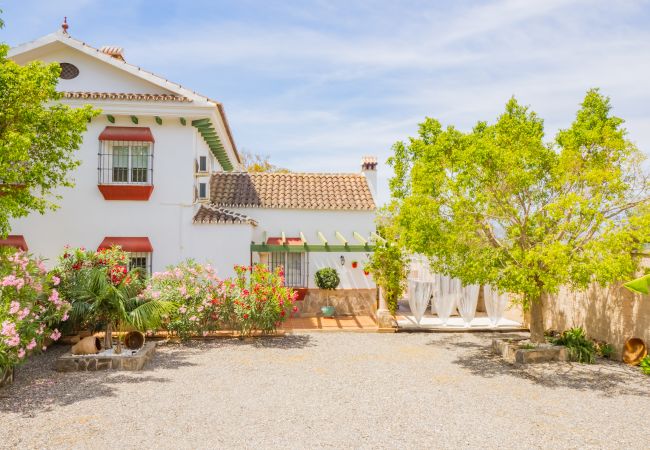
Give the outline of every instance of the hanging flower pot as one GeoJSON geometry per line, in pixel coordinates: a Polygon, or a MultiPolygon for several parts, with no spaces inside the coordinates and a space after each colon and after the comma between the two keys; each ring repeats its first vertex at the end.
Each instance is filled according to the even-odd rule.
{"type": "Polygon", "coordinates": [[[371,273],[367,270],[365,270],[363,271],[365,276],[367,276],[371,273]]]}
{"type": "Polygon", "coordinates": [[[357,268],[358,264],[358,262],[356,261],[352,261],[351,266],[352,264],[352,268],[357,268]]]}

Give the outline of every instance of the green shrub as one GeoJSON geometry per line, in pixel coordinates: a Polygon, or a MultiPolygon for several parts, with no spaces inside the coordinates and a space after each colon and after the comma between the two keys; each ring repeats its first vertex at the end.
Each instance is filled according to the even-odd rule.
{"type": "Polygon", "coordinates": [[[315,273],[315,281],[318,288],[328,290],[333,290],[337,288],[340,283],[340,279],[337,271],[333,268],[323,268],[319,270],[315,273]]]}
{"type": "Polygon", "coordinates": [[[650,356],[646,356],[640,363],[640,367],[644,374],[645,373],[646,375],[650,375],[650,356]]]}
{"type": "Polygon", "coordinates": [[[579,327],[577,327],[564,331],[559,337],[551,339],[554,345],[562,345],[566,347],[570,358],[573,361],[592,364],[595,360],[596,350],[594,343],[587,338],[583,329],[579,327]]]}
{"type": "Polygon", "coordinates": [[[27,253],[8,248],[0,248],[0,370],[13,367],[25,361],[27,356],[45,349],[45,341],[49,339],[56,341],[61,335],[60,331],[55,327],[59,322],[67,320],[70,304],[58,293],[59,278],[47,272],[42,260],[34,259],[27,253]]]}
{"type": "Polygon", "coordinates": [[[596,350],[599,356],[609,359],[612,355],[614,351],[614,347],[611,344],[602,342],[598,342],[597,344],[596,342],[596,350]]]}

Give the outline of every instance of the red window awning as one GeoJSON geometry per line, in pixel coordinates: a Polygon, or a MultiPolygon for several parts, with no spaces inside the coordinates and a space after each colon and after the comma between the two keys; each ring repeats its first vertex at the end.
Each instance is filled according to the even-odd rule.
{"type": "Polygon", "coordinates": [[[127,127],[107,126],[99,136],[99,141],[128,141],[155,142],[153,136],[149,127],[127,127]]]}
{"type": "Polygon", "coordinates": [[[105,237],[101,244],[99,245],[98,250],[110,248],[114,245],[120,246],[124,251],[131,252],[152,252],[153,248],[148,237],[105,237]]]}
{"type": "Polygon", "coordinates": [[[23,235],[9,235],[4,239],[0,239],[0,246],[5,246],[14,247],[23,251],[27,251],[28,247],[25,239],[23,235]]]}
{"type": "Polygon", "coordinates": [[[268,237],[267,240],[266,244],[269,245],[284,245],[285,243],[288,245],[298,245],[302,246],[304,244],[303,240],[299,237],[289,237],[285,238],[285,242],[283,242],[282,237],[268,237]]]}

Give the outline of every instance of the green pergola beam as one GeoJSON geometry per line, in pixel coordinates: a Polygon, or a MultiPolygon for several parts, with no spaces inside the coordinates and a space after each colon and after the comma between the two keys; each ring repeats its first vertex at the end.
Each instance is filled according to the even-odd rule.
{"type": "Polygon", "coordinates": [[[251,243],[250,250],[256,252],[287,252],[291,253],[314,252],[370,252],[374,251],[374,246],[370,245],[319,245],[305,244],[304,246],[296,245],[277,245],[259,244],[251,243]]]}

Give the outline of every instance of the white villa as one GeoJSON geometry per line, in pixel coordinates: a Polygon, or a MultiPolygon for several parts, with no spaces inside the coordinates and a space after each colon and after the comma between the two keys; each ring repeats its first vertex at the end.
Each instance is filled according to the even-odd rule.
{"type": "MultiPolygon", "coordinates": [[[[287,284],[297,288],[314,288],[313,272],[328,265],[340,271],[342,289],[363,294],[366,306],[374,303],[376,289],[371,277],[364,274],[363,265],[367,260],[375,230],[376,158],[364,157],[359,173],[247,173],[242,171],[241,161],[222,104],[126,62],[121,48],[112,47],[94,48],[70,36],[65,29],[11,49],[9,57],[21,65],[36,60],[60,63],[62,69],[59,89],[64,95],[63,102],[73,107],[91,103],[102,112],[89,123],[78,157],[82,162],[73,175],[75,188],[61,190],[60,208],[44,215],[34,214],[12,222],[12,234],[0,244],[20,246],[35,254],[47,257],[51,266],[66,244],[94,249],[117,244],[133,254],[131,263],[155,272],[189,258],[213,264],[223,277],[231,275],[233,264],[246,265],[256,262],[285,266],[287,284]]],[[[359,308],[353,305],[348,313],[359,308]]]]}

